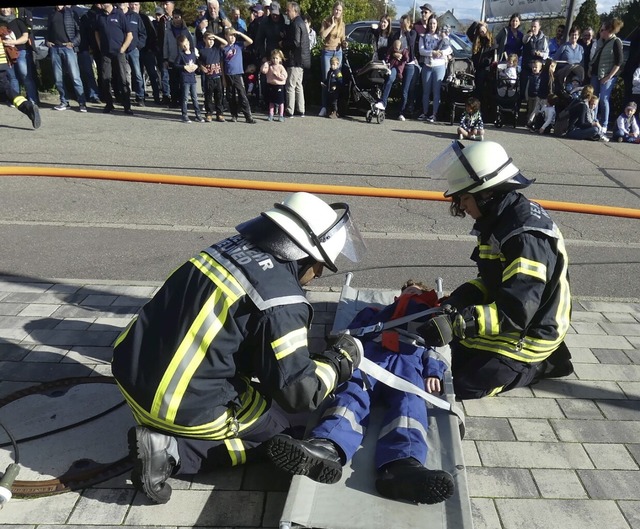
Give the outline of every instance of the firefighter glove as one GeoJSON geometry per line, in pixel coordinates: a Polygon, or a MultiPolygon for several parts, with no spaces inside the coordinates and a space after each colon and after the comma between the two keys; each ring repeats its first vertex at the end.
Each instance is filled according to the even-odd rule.
{"type": "Polygon", "coordinates": [[[347,334],[343,334],[324,352],[313,355],[313,359],[330,364],[336,371],[338,378],[336,386],[345,382],[351,378],[353,371],[357,368],[364,353],[362,343],[356,338],[347,334]]]}

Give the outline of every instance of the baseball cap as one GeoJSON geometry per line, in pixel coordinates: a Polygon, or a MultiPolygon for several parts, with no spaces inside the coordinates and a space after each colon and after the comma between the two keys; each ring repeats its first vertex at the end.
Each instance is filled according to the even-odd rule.
{"type": "Polygon", "coordinates": [[[272,4],[272,0],[262,0],[262,4],[264,7],[268,7],[272,4]]]}
{"type": "Polygon", "coordinates": [[[420,5],[420,10],[428,10],[433,13],[434,11],[431,5],[432,4],[426,3],[421,6],[420,5]]]}
{"type": "Polygon", "coordinates": [[[197,9],[197,11],[207,11],[207,7],[204,5],[200,5],[197,9]]]}
{"type": "Polygon", "coordinates": [[[164,9],[160,7],[156,7],[155,10],[155,14],[158,15],[163,15],[165,13],[164,9]]]}
{"type": "Polygon", "coordinates": [[[274,14],[279,15],[280,13],[280,6],[278,2],[273,1],[272,3],[271,1],[270,10],[271,14],[274,14]]]}
{"type": "Polygon", "coordinates": [[[264,10],[262,5],[261,4],[257,4],[253,6],[252,6],[251,10],[255,12],[263,12],[264,10]]]}

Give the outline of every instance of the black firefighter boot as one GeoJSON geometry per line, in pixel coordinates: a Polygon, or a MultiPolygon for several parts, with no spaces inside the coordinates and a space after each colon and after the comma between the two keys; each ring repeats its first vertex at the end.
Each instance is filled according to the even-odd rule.
{"type": "Polygon", "coordinates": [[[278,434],[267,442],[267,454],[276,466],[291,474],[306,476],[319,483],[332,484],[340,480],[342,473],[342,466],[340,454],[333,442],[327,439],[319,439],[297,440],[286,434],[278,434]]]}
{"type": "Polygon", "coordinates": [[[394,461],[382,467],[380,476],[376,481],[376,489],[382,496],[392,499],[401,499],[416,503],[434,504],[442,502],[451,497],[454,493],[455,488],[452,476],[443,470],[429,470],[412,457],[394,461]]]}
{"type": "Polygon", "coordinates": [[[537,366],[535,376],[533,382],[538,382],[539,380],[551,378],[559,378],[567,376],[575,372],[571,360],[571,354],[568,348],[563,341],[558,348],[545,360],[544,360],[537,366]]]}
{"type": "Polygon", "coordinates": [[[132,482],[135,488],[145,494],[148,498],[156,503],[164,504],[169,501],[172,491],[171,487],[166,481],[172,474],[178,462],[177,444],[173,437],[151,430],[143,426],[138,426],[130,429],[128,433],[130,456],[133,462],[133,469],[131,475],[132,482]]]}
{"type": "Polygon", "coordinates": [[[38,129],[41,124],[41,120],[38,106],[30,101],[26,100],[18,106],[18,110],[28,116],[32,123],[33,129],[38,129]]]}

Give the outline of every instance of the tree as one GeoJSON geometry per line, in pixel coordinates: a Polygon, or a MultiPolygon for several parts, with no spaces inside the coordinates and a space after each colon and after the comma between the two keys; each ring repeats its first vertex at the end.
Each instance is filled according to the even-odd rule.
{"type": "Polygon", "coordinates": [[[585,0],[581,6],[579,11],[574,21],[574,24],[582,29],[585,29],[590,26],[594,31],[594,37],[599,30],[601,21],[600,20],[600,16],[597,11],[597,5],[596,0],[585,0]]]}

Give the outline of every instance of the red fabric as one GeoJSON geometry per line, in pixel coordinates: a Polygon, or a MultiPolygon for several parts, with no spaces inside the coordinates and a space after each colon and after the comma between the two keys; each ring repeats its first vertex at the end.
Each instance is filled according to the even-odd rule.
{"type": "MultiPolygon", "coordinates": [[[[429,291],[424,291],[419,295],[401,295],[396,301],[396,306],[392,316],[389,321],[404,317],[410,300],[425,305],[430,308],[437,307],[439,303],[437,295],[433,289],[429,291]]],[[[398,333],[391,330],[382,332],[382,344],[384,348],[394,352],[400,352],[399,342],[398,333]]]]}

